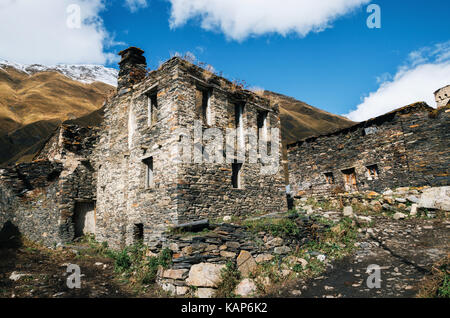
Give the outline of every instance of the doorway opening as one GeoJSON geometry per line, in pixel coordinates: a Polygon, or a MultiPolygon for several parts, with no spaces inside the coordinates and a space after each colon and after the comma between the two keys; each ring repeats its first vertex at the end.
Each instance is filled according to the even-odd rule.
{"type": "Polygon", "coordinates": [[[74,210],[73,218],[74,230],[74,237],[76,238],[81,237],[88,234],[95,234],[95,201],[89,201],[87,202],[76,202],[74,210]]]}

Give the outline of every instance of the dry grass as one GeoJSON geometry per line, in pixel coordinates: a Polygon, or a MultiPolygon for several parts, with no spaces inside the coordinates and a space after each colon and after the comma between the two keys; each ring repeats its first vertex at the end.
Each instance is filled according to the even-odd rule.
{"type": "Polygon", "coordinates": [[[417,295],[418,298],[450,298],[450,253],[445,258],[433,265],[432,270],[432,274],[424,279],[423,283],[420,285],[420,289],[417,295]]]}
{"type": "Polygon", "coordinates": [[[40,121],[57,119],[62,121],[83,116],[96,110],[101,107],[106,97],[115,88],[103,83],[84,84],[70,79],[61,74],[54,72],[45,72],[39,73],[29,76],[13,69],[9,69],[6,71],[0,71],[0,117],[1,123],[9,121],[13,121],[22,126],[40,121]]]}
{"type": "Polygon", "coordinates": [[[63,121],[88,115],[102,107],[105,98],[110,97],[115,89],[111,86],[98,82],[90,84],[84,84],[70,79],[56,72],[42,72],[30,76],[9,67],[7,70],[0,70],[0,150],[0,163],[4,164],[19,160],[30,160],[43,141],[47,139],[57,126],[63,121]]]}

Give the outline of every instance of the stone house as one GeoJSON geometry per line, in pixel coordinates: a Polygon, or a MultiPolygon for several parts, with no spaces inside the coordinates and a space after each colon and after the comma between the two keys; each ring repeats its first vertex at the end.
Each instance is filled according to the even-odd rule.
{"type": "MultiPolygon", "coordinates": [[[[223,162],[209,162],[216,150],[222,155],[231,144],[224,136],[218,149],[209,152],[208,140],[219,137],[216,133],[222,134],[229,128],[243,129],[250,128],[278,128],[277,138],[281,138],[279,111],[277,106],[249,91],[240,89],[228,81],[177,57],[171,59],[143,78],[146,65],[140,49],[130,48],[121,53],[118,94],[106,107],[102,131],[94,156],[98,173],[97,185],[96,236],[101,241],[109,241],[113,246],[129,244],[142,239],[149,245],[158,243],[162,233],[168,226],[208,218],[248,214],[256,212],[274,212],[287,210],[284,176],[281,167],[281,157],[273,159],[280,168],[271,174],[261,174],[264,164],[259,160],[251,162],[251,154],[245,136],[231,140],[232,145],[242,141],[247,150],[245,162],[238,162],[233,155],[226,155],[223,162]],[[200,154],[200,161],[194,157],[200,154]],[[196,134],[203,134],[203,139],[196,134]]],[[[281,153],[281,142],[273,152],[281,153]]]]}
{"type": "Polygon", "coordinates": [[[442,107],[437,110],[430,107],[424,103],[416,103],[390,112],[381,116],[359,123],[351,127],[326,135],[313,137],[288,145],[288,169],[293,195],[328,194],[361,190],[371,190],[379,192],[387,188],[410,186],[446,186],[450,184],[449,170],[450,162],[450,135],[449,106],[442,107]]]}

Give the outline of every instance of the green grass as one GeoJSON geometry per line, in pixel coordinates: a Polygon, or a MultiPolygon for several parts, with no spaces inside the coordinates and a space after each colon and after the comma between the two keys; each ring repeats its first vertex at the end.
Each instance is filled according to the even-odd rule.
{"type": "Polygon", "coordinates": [[[216,298],[233,298],[237,296],[234,293],[235,288],[239,283],[241,279],[241,275],[236,266],[235,262],[228,262],[223,270],[222,268],[221,276],[222,280],[218,285],[218,288],[215,294],[216,298]]]}
{"type": "Polygon", "coordinates": [[[172,252],[168,249],[162,250],[158,256],[146,257],[147,247],[141,243],[138,243],[118,251],[110,251],[109,253],[110,257],[114,259],[115,272],[123,274],[130,279],[132,283],[150,284],[154,283],[156,280],[158,269],[160,266],[166,269],[172,264],[172,252]]]}
{"type": "Polygon", "coordinates": [[[442,284],[439,288],[438,291],[438,297],[446,298],[450,298],[450,274],[447,272],[444,277],[442,284]]]}
{"type": "Polygon", "coordinates": [[[262,232],[267,232],[274,236],[286,238],[291,237],[298,237],[301,235],[301,231],[297,224],[292,220],[287,218],[285,219],[274,219],[265,218],[256,220],[244,222],[244,226],[251,232],[255,233],[262,232]]]}

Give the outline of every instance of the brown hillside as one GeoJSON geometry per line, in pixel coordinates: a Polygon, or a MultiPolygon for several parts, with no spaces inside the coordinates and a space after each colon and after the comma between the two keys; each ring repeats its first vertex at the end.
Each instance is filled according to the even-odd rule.
{"type": "Polygon", "coordinates": [[[61,122],[86,116],[98,118],[98,115],[89,115],[100,109],[107,95],[111,94],[116,89],[109,85],[98,82],[90,84],[85,84],[71,79],[57,72],[42,72],[29,75],[13,68],[0,69],[0,166],[26,158],[31,157],[40,146],[56,128],[61,122]]]}
{"type": "Polygon", "coordinates": [[[283,143],[286,144],[291,143],[309,137],[327,133],[348,127],[356,123],[344,117],[332,114],[314,107],[290,97],[272,92],[266,90],[263,94],[274,102],[279,104],[280,108],[280,114],[282,129],[283,143]]]}

